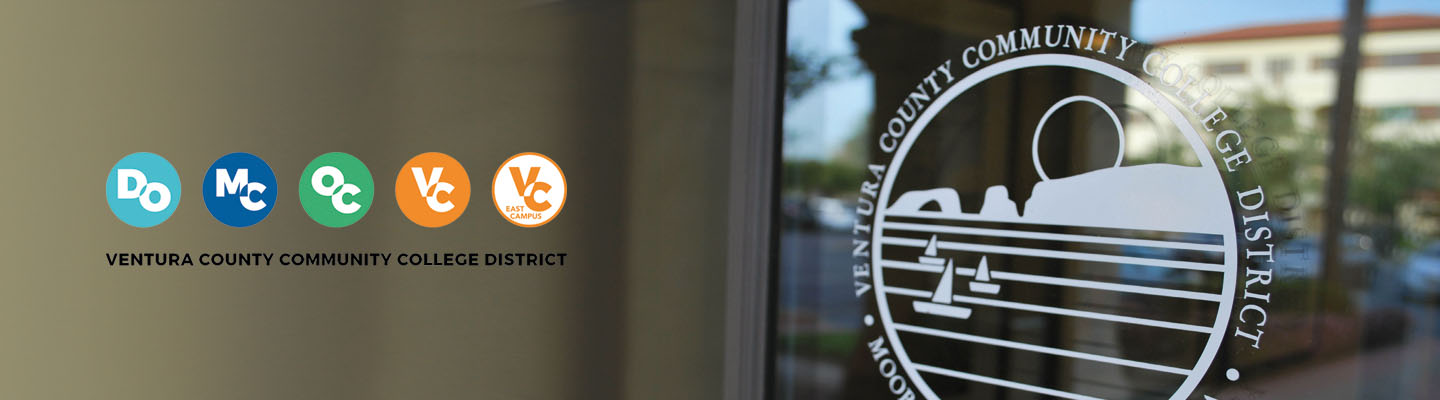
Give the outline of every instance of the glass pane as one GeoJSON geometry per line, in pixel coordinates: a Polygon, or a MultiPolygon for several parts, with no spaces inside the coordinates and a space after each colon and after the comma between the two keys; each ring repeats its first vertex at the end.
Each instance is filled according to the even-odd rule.
{"type": "Polygon", "coordinates": [[[1432,398],[1440,395],[1440,315],[1434,306],[1440,285],[1440,160],[1440,55],[1440,3],[1372,1],[1366,18],[1355,98],[1353,140],[1336,143],[1332,119],[1341,86],[1343,2],[1178,2],[1162,1],[1049,2],[797,0],[789,2],[774,390],[779,399],[968,398],[1432,398]],[[1352,150],[1348,164],[1331,161],[1337,145],[1352,150]],[[1344,196],[1327,199],[1326,188],[1348,182],[1344,196]],[[1326,215],[1338,216],[1342,224],[1326,227],[1326,215]]]}

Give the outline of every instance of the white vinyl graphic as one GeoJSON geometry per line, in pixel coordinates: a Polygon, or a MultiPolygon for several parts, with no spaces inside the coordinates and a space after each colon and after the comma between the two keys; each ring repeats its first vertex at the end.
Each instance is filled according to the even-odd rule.
{"type": "MultiPolygon", "coordinates": [[[[1172,399],[1188,399],[1214,360],[1230,316],[1235,287],[1237,258],[1235,228],[1226,188],[1199,134],[1164,96],[1133,74],[1104,62],[1075,55],[1045,54],[1011,58],[979,69],[948,88],[910,126],[889,165],[879,190],[870,255],[879,321],[905,373],[923,398],[940,399],[932,387],[940,381],[963,381],[1060,398],[1085,399],[1101,397],[970,370],[956,358],[907,352],[907,343],[955,343],[1001,349],[1016,358],[1027,354],[1073,360],[1114,370],[1173,377],[1173,385],[1162,389],[1172,399]],[[1013,188],[990,186],[976,213],[963,212],[956,189],[948,187],[896,187],[896,177],[905,174],[907,156],[920,136],[948,134],[925,131],[928,124],[958,96],[987,79],[1034,67],[1069,68],[1092,72],[1124,85],[1152,103],[1184,137],[1201,166],[1162,164],[1124,165],[1125,128],[1112,106],[1094,97],[1078,94],[1052,103],[1039,120],[1022,121],[1019,130],[1035,133],[1028,148],[1040,181],[1030,190],[1031,196],[1021,204],[1012,199],[1013,188]],[[1023,314],[1086,323],[1114,324],[1122,329],[1150,329],[1197,346],[1183,355],[1184,363],[1155,361],[1072,343],[1042,345],[1010,336],[1004,339],[965,331],[966,324],[986,323],[1013,326],[1024,321],[981,321],[998,316],[1023,314]],[[1041,132],[1057,111],[1071,107],[1107,117],[1102,123],[1114,125],[1121,148],[1112,166],[1067,177],[1050,176],[1038,156],[1041,132]],[[1003,296],[1016,285],[1123,295],[1127,298],[1190,302],[1205,321],[1192,318],[1160,318],[1076,306],[1073,302],[1058,301],[1046,304],[1003,296]],[[1140,268],[1183,273],[1214,285],[1208,290],[1071,276],[1055,276],[1012,270],[1005,259],[1064,260],[1079,268],[1140,268]],[[1169,257],[1121,252],[1083,251],[1094,246],[1155,249],[1201,255],[1193,257],[1169,257]]],[[[1065,130],[1051,125],[1046,135],[1065,134],[1065,130]]]]}

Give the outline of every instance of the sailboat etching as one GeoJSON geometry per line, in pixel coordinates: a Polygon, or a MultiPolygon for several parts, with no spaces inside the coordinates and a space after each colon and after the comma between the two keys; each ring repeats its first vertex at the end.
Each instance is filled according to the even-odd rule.
{"type": "Polygon", "coordinates": [[[1000,289],[1000,285],[990,282],[991,278],[986,255],[982,257],[974,275],[975,280],[969,283],[969,289],[973,292],[988,294],[998,294],[1000,289]]]}
{"type": "Polygon", "coordinates": [[[991,275],[989,271],[987,258],[983,255],[977,268],[954,268],[953,259],[938,257],[938,235],[932,235],[926,246],[925,254],[919,257],[919,263],[923,265],[936,266],[943,266],[940,280],[929,300],[914,300],[912,306],[917,313],[927,314],[967,320],[973,311],[969,308],[951,305],[954,297],[954,276],[958,275],[975,277],[974,281],[969,282],[969,289],[973,292],[993,295],[999,293],[1000,285],[991,282],[991,275]]]}
{"type": "Polygon", "coordinates": [[[925,314],[961,319],[968,319],[973,311],[969,308],[951,305],[953,294],[954,260],[937,257],[937,236],[933,235],[926,247],[924,255],[919,257],[919,262],[925,265],[944,266],[940,281],[929,301],[919,300],[912,301],[915,312],[925,314]]]}

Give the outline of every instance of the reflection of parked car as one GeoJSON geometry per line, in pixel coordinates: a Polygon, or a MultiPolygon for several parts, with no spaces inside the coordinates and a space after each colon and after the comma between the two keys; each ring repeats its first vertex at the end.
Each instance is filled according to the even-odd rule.
{"type": "Polygon", "coordinates": [[[801,230],[813,230],[820,229],[834,231],[848,231],[852,229],[855,219],[855,203],[848,202],[834,198],[819,196],[811,196],[792,195],[782,198],[780,206],[784,222],[788,227],[801,230]]]}
{"type": "Polygon", "coordinates": [[[855,220],[855,208],[853,204],[834,198],[815,196],[809,199],[809,206],[818,225],[825,229],[836,231],[847,231],[853,228],[855,220]]]}
{"type": "Polygon", "coordinates": [[[781,201],[781,212],[783,217],[783,221],[788,228],[800,230],[814,230],[816,226],[815,216],[809,206],[806,198],[801,196],[785,196],[781,201]]]}
{"type": "MultiPolygon", "coordinates": [[[[1343,243],[1340,266],[1334,273],[1339,281],[1360,285],[1367,285],[1372,275],[1380,264],[1380,257],[1375,251],[1372,239],[1367,236],[1347,233],[1341,237],[1343,243]]],[[[1313,278],[1318,277],[1323,256],[1318,237],[1300,237],[1281,244],[1275,252],[1276,266],[1277,273],[1283,276],[1313,278]]]]}
{"type": "Polygon", "coordinates": [[[1407,294],[1413,298],[1421,298],[1428,299],[1433,298],[1440,293],[1440,242],[1435,242],[1411,255],[1403,270],[1403,277],[1407,294]]]}
{"type": "Polygon", "coordinates": [[[1279,245],[1275,253],[1275,266],[1276,274],[1284,277],[1295,278],[1318,278],[1320,260],[1321,256],[1316,238],[1310,237],[1305,237],[1287,241],[1279,245]]]}
{"type": "MultiPolygon", "coordinates": [[[[1157,268],[1143,265],[1127,264],[1121,264],[1119,270],[1119,275],[1124,281],[1136,284],[1156,286],[1193,285],[1202,283],[1205,277],[1196,271],[1171,268],[1157,268]]],[[[1155,259],[1170,259],[1184,261],[1209,262],[1208,260],[1173,249],[1144,246],[1124,246],[1122,255],[1131,257],[1155,259]]],[[[1205,235],[1190,233],[1173,233],[1161,235],[1145,237],[1145,239],[1177,242],[1198,242],[1204,240],[1205,235]]]]}

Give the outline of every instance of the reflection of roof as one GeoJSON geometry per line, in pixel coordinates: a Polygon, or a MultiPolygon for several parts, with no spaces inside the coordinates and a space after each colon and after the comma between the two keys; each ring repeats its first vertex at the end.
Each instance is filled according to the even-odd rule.
{"type": "MultiPolygon", "coordinates": [[[[1329,20],[1288,24],[1254,26],[1181,37],[1160,42],[1161,45],[1210,42],[1302,36],[1317,35],[1332,35],[1339,34],[1341,27],[1341,20],[1329,20]]],[[[1401,14],[1397,15],[1374,17],[1369,18],[1366,24],[1366,32],[1430,29],[1440,28],[1440,15],[1401,14]]]]}

